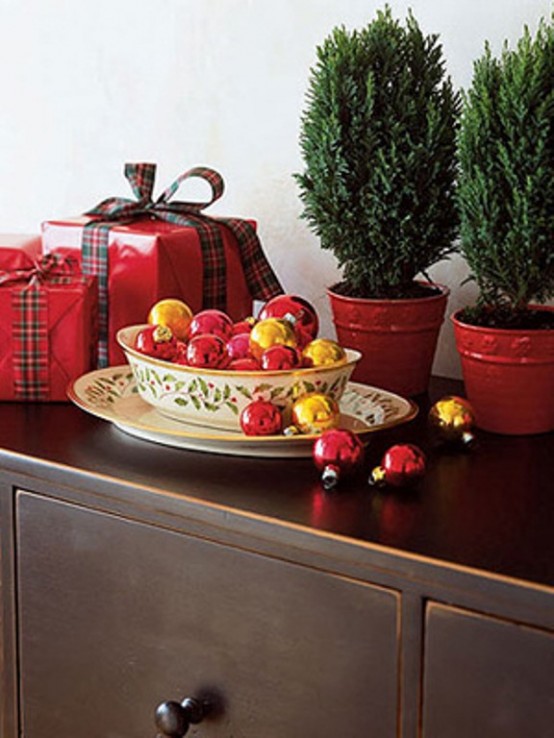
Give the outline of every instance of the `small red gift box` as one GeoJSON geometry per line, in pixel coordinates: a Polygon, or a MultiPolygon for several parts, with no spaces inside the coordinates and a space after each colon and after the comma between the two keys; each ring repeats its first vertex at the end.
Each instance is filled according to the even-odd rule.
{"type": "Polygon", "coordinates": [[[183,174],[156,201],[152,200],[155,164],[126,165],[125,174],[138,200],[109,198],[87,214],[89,218],[50,220],[43,224],[42,243],[45,252],[80,252],[83,272],[97,275],[99,287],[99,366],[125,363],[125,358],[115,339],[119,328],[145,322],[152,306],[161,299],[173,297],[184,300],[194,312],[207,308],[223,309],[236,321],[252,315],[253,299],[268,299],[282,290],[259,245],[252,222],[229,218],[211,218],[200,212],[222,195],[224,180],[213,170],[197,168],[183,174]],[[189,177],[201,177],[212,187],[212,199],[206,203],[169,202],[182,181],[189,177]]]}
{"type": "Polygon", "coordinates": [[[94,368],[96,361],[97,327],[97,286],[95,278],[74,273],[62,273],[52,269],[52,259],[45,258],[33,268],[0,272],[0,343],[2,350],[0,357],[0,400],[33,401],[67,401],[66,391],[70,382],[94,368]]]}
{"type": "Polygon", "coordinates": [[[40,258],[41,250],[41,239],[40,235],[9,234],[0,234],[0,270],[17,270],[32,267],[36,260],[40,258]]]}

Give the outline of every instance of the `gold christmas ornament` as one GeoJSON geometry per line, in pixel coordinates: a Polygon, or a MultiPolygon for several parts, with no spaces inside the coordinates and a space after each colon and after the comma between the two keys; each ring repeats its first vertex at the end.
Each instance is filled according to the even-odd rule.
{"type": "Polygon", "coordinates": [[[474,434],[471,432],[475,423],[475,418],[473,409],[471,405],[466,399],[456,396],[445,396],[435,403],[432,407],[429,413],[429,423],[445,441],[452,442],[460,442],[464,444],[469,444],[474,441],[474,434]]]}
{"type": "Polygon", "coordinates": [[[336,401],[330,396],[323,393],[313,392],[302,396],[295,401],[292,408],[292,422],[299,430],[302,434],[319,434],[326,430],[338,427],[340,422],[340,410],[336,401]]]}
{"type": "Polygon", "coordinates": [[[312,341],[305,346],[302,352],[303,358],[314,367],[325,366],[336,364],[341,364],[345,363],[347,359],[345,350],[336,342],[330,339],[320,338],[312,341]]]}
{"type": "Polygon", "coordinates": [[[267,318],[256,323],[251,329],[249,343],[251,352],[258,361],[265,350],[275,345],[283,345],[295,348],[297,344],[296,335],[292,324],[286,320],[275,318],[267,318]]]}
{"type": "Polygon", "coordinates": [[[167,298],[156,303],[151,309],[148,316],[147,321],[150,324],[169,327],[177,340],[186,340],[189,326],[193,316],[193,312],[188,305],[180,300],[172,298],[167,298]]]}

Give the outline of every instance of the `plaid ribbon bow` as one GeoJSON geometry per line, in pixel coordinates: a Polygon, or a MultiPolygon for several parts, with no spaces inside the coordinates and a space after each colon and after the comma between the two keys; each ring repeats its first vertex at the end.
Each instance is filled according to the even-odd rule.
{"type": "Polygon", "coordinates": [[[26,268],[11,270],[0,270],[0,286],[13,282],[28,282],[29,286],[43,283],[51,276],[68,276],[73,275],[77,265],[75,260],[65,256],[50,253],[46,255],[42,256],[40,260],[34,260],[32,265],[26,268]]]}
{"type": "Polygon", "coordinates": [[[17,400],[35,401],[47,399],[49,394],[49,344],[48,321],[48,297],[43,285],[47,282],[61,283],[71,281],[76,262],[55,254],[48,254],[29,268],[11,271],[0,271],[0,285],[22,282],[28,283],[13,289],[11,299],[14,320],[12,325],[13,347],[13,369],[15,396],[17,400]]]}
{"type": "Polygon", "coordinates": [[[225,185],[220,174],[210,168],[196,167],[182,174],[154,201],[152,197],[155,178],[156,165],[151,163],[127,163],[123,172],[132,187],[136,200],[116,197],[107,199],[85,214],[100,218],[84,226],[82,243],[82,269],[85,274],[92,274],[98,276],[99,298],[99,348],[98,363],[100,367],[107,365],[108,325],[108,247],[109,231],[114,222],[131,221],[143,217],[155,218],[179,225],[194,227],[199,235],[203,264],[203,308],[215,308],[224,310],[226,305],[226,268],[223,241],[219,227],[222,224],[231,230],[238,242],[241,262],[247,284],[253,299],[266,300],[284,291],[264,254],[254,228],[246,221],[235,218],[216,218],[205,215],[202,211],[222,196],[225,185]],[[207,202],[192,202],[176,201],[171,199],[185,180],[194,177],[202,178],[210,185],[212,196],[207,202]]]}

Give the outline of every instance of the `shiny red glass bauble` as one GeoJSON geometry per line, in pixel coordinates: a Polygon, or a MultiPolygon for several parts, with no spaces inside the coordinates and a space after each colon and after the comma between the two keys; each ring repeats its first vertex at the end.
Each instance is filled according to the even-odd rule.
{"type": "Polygon", "coordinates": [[[258,362],[252,357],[245,357],[247,358],[233,360],[228,364],[227,369],[234,371],[260,371],[261,368],[258,362]]]}
{"type": "Polygon", "coordinates": [[[295,348],[283,345],[274,345],[264,351],[260,359],[261,368],[266,371],[289,370],[299,367],[301,362],[300,356],[295,348]]]}
{"type": "Polygon", "coordinates": [[[200,335],[216,335],[225,341],[230,338],[233,332],[233,323],[230,317],[220,310],[212,309],[208,309],[198,312],[191,320],[188,333],[190,338],[200,335]]]}
{"type": "Polygon", "coordinates": [[[243,359],[251,356],[249,341],[250,341],[250,337],[249,333],[241,333],[231,336],[227,342],[227,352],[231,361],[239,359],[243,359]]]}
{"type": "Polygon", "coordinates": [[[178,349],[178,344],[170,328],[166,326],[151,325],[140,330],[135,337],[135,349],[141,353],[159,359],[169,361],[173,361],[177,355],[178,349]]]}
{"type": "Polygon", "coordinates": [[[268,401],[258,399],[248,404],[242,411],[240,415],[240,424],[245,435],[252,436],[259,436],[276,435],[281,433],[283,424],[281,412],[277,406],[268,401]]]}
{"type": "Polygon", "coordinates": [[[266,302],[261,311],[259,317],[261,321],[268,318],[283,318],[292,317],[294,323],[297,328],[297,334],[300,339],[299,343],[308,342],[316,337],[319,329],[319,322],[317,314],[312,305],[306,300],[299,296],[291,294],[278,295],[266,302]]]}
{"type": "Polygon", "coordinates": [[[400,487],[410,485],[417,481],[425,474],[426,466],[426,458],[424,453],[418,446],[411,444],[398,444],[389,448],[384,455],[381,464],[384,474],[384,481],[388,484],[395,487],[400,487]]]}
{"type": "Polygon", "coordinates": [[[192,337],[187,346],[186,358],[188,365],[194,367],[215,369],[220,368],[227,357],[226,345],[221,338],[215,335],[199,335],[192,337]]]}
{"type": "Polygon", "coordinates": [[[326,489],[333,489],[343,476],[350,474],[359,467],[364,457],[364,445],[356,434],[346,429],[331,429],[323,433],[314,443],[312,455],[316,467],[323,472],[321,480],[323,485],[326,489]]]}

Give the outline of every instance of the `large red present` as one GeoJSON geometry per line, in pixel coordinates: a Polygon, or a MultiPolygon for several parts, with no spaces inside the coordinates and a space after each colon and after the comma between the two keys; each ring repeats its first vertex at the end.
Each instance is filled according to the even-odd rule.
{"type": "Polygon", "coordinates": [[[97,286],[95,277],[85,277],[66,265],[61,267],[57,259],[45,257],[28,269],[0,271],[0,390],[0,400],[35,401],[67,401],[66,391],[70,382],[93,368],[96,362],[97,328],[97,286]]]}
{"type": "Polygon", "coordinates": [[[115,339],[118,329],[129,325],[145,322],[151,307],[161,299],[172,297],[184,300],[194,312],[208,308],[222,309],[237,321],[252,314],[253,299],[266,300],[282,290],[263,253],[252,222],[233,218],[213,218],[205,215],[202,210],[220,197],[223,191],[223,179],[211,169],[196,168],[180,176],[155,202],[152,198],[155,164],[127,164],[124,171],[137,199],[110,198],[86,214],[89,218],[52,220],[43,224],[43,247],[45,252],[64,250],[80,251],[83,272],[98,276],[100,319],[99,366],[122,363],[126,360],[115,339]],[[212,188],[212,200],[204,203],[186,203],[171,200],[183,180],[191,177],[202,177],[212,188]]]}
{"type": "Polygon", "coordinates": [[[0,234],[0,270],[17,270],[32,267],[35,261],[40,257],[41,251],[41,240],[40,235],[8,234],[0,234]]]}

